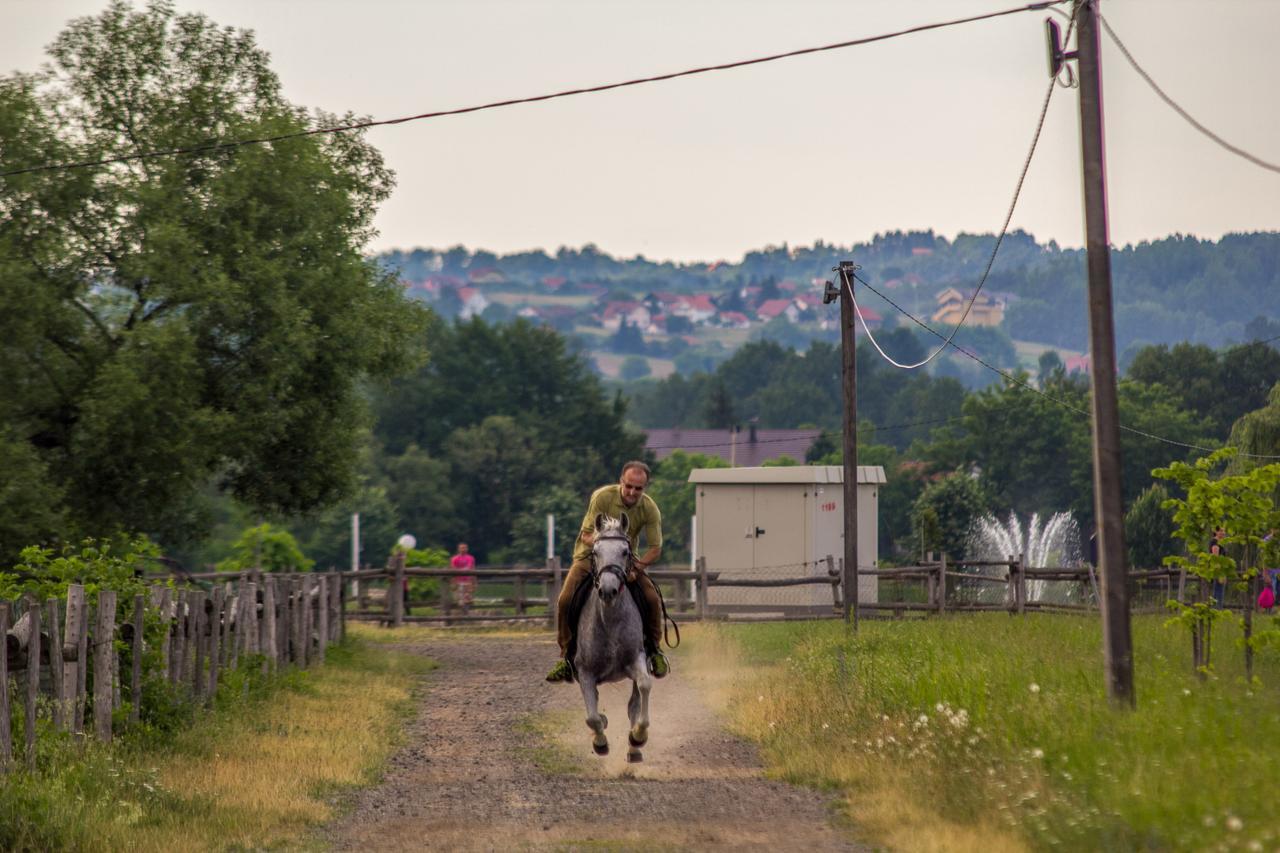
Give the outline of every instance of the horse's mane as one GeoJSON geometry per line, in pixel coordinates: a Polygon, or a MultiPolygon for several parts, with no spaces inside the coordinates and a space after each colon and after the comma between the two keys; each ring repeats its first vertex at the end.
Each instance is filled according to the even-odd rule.
{"type": "Polygon", "coordinates": [[[599,533],[606,536],[610,535],[617,536],[625,535],[622,529],[621,523],[621,519],[606,516],[602,521],[599,533]]]}

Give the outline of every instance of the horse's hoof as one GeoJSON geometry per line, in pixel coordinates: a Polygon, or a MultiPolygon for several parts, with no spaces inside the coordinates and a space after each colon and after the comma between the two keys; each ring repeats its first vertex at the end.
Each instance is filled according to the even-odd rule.
{"type": "Polygon", "coordinates": [[[627,763],[641,763],[643,760],[643,756],[639,749],[633,749],[628,751],[627,756],[627,763]]]}
{"type": "Polygon", "coordinates": [[[631,747],[643,747],[647,742],[647,734],[641,738],[637,738],[634,734],[629,732],[628,735],[628,740],[631,747]]]}
{"type": "Polygon", "coordinates": [[[594,743],[592,745],[593,750],[597,756],[606,756],[609,752],[609,746],[607,742],[601,745],[598,745],[594,743]]]}

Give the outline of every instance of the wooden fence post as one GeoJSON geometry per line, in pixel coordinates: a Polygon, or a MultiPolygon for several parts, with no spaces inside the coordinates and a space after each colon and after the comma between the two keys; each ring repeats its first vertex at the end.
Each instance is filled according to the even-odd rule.
{"type": "Polygon", "coordinates": [[[159,611],[164,629],[160,644],[162,667],[167,679],[172,683],[172,666],[171,662],[172,652],[171,646],[172,626],[172,617],[170,603],[172,590],[167,586],[153,586],[149,589],[153,604],[159,611]]]}
{"type": "Polygon", "coordinates": [[[946,552],[942,552],[940,556],[940,560],[938,568],[938,611],[939,615],[945,615],[946,611],[947,583],[947,570],[948,562],[946,552]]]}
{"type": "Polygon", "coordinates": [[[175,687],[184,682],[188,657],[188,644],[187,639],[189,634],[188,623],[190,616],[189,591],[184,589],[178,591],[177,604],[173,617],[172,632],[172,646],[170,654],[170,681],[175,687]]]}
{"type": "Polygon", "coordinates": [[[207,645],[205,638],[208,620],[205,610],[205,595],[203,590],[192,590],[190,600],[191,614],[188,620],[188,630],[191,635],[191,643],[194,647],[194,663],[192,675],[192,683],[193,695],[198,699],[204,696],[206,683],[204,674],[207,645]]]}
{"type": "Polygon", "coordinates": [[[239,657],[239,647],[243,634],[243,624],[240,618],[242,612],[245,584],[245,577],[242,573],[235,585],[235,596],[226,603],[226,624],[225,633],[228,639],[226,644],[227,662],[226,669],[230,671],[237,669],[239,657]]]}
{"type": "Polygon", "coordinates": [[[405,581],[405,552],[397,551],[393,556],[393,595],[389,596],[389,602],[392,606],[391,617],[392,627],[400,628],[403,624],[405,597],[404,591],[405,581]]]}
{"type": "Polygon", "coordinates": [[[1026,610],[1027,592],[1028,592],[1026,575],[1027,567],[1027,557],[1025,553],[1017,555],[1018,569],[1017,596],[1017,611],[1018,615],[1024,615],[1026,610]]]}
{"type": "Polygon", "coordinates": [[[25,704],[25,750],[26,763],[29,770],[35,770],[35,748],[37,705],[40,679],[41,623],[41,608],[34,597],[27,597],[26,602],[26,615],[29,619],[30,632],[27,643],[27,670],[25,704]]]}
{"type": "Polygon", "coordinates": [[[339,641],[345,640],[346,632],[347,589],[347,585],[341,582],[341,577],[339,574],[339,594],[338,598],[339,612],[339,620],[338,637],[339,641]]]}
{"type": "Polygon", "coordinates": [[[708,618],[708,577],[706,557],[698,557],[697,562],[698,577],[697,584],[696,616],[700,621],[708,618]]]}
{"type": "Polygon", "coordinates": [[[139,722],[142,691],[141,681],[145,608],[145,598],[141,593],[134,596],[134,632],[132,640],[131,673],[131,706],[129,716],[130,723],[135,725],[139,722]]]}
{"type": "Polygon", "coordinates": [[[329,587],[328,578],[323,574],[319,574],[316,579],[318,586],[318,606],[317,611],[318,623],[317,627],[318,639],[316,654],[317,662],[322,665],[325,663],[326,649],[329,639],[329,587]]]}
{"type": "Polygon", "coordinates": [[[221,630],[225,591],[222,583],[216,583],[212,591],[211,608],[208,616],[209,628],[209,668],[206,692],[208,705],[212,706],[218,685],[221,656],[221,630]]]}
{"type": "Polygon", "coordinates": [[[515,579],[515,609],[516,615],[524,615],[526,612],[525,597],[525,579],[522,574],[515,579]]]}
{"type": "Polygon", "coordinates": [[[449,577],[441,577],[441,582],[440,591],[441,611],[444,619],[443,623],[446,627],[450,625],[453,608],[453,579],[449,577]]]}
{"type": "Polygon", "coordinates": [[[69,584],[67,590],[63,647],[59,658],[63,672],[62,680],[64,693],[63,727],[66,731],[77,730],[75,723],[76,715],[75,708],[78,695],[78,668],[83,666],[83,657],[80,651],[83,614],[85,609],[84,588],[81,584],[69,584]]]}
{"type": "Polygon", "coordinates": [[[98,597],[96,622],[94,634],[94,733],[99,740],[109,743],[112,739],[111,727],[114,689],[112,683],[116,597],[116,592],[112,590],[101,590],[98,597]]]}
{"type": "MultiPolygon", "coordinates": [[[[86,602],[82,602],[78,635],[76,679],[76,699],[74,711],[74,729],[77,734],[82,734],[84,730],[84,719],[87,701],[87,674],[89,663],[89,647],[88,643],[89,629],[89,614],[90,608],[86,602]]],[[[79,587],[82,600],[84,595],[83,587],[79,587]]]]}
{"type": "Polygon", "coordinates": [[[7,644],[7,635],[10,624],[10,606],[8,602],[0,601],[0,638],[5,638],[5,647],[0,653],[0,772],[6,772],[12,759],[11,714],[10,710],[7,644]]]}
{"type": "Polygon", "coordinates": [[[278,665],[278,651],[276,621],[276,578],[268,572],[263,579],[264,588],[261,636],[262,651],[265,657],[264,666],[264,674],[275,670],[278,665]]]}
{"type": "Polygon", "coordinates": [[[312,647],[312,637],[314,626],[313,595],[314,585],[314,576],[310,574],[304,574],[301,581],[302,589],[301,597],[302,607],[302,663],[304,667],[309,666],[314,659],[314,651],[312,647]]]}
{"type": "Polygon", "coordinates": [[[292,632],[292,652],[291,659],[294,664],[301,667],[305,667],[306,661],[306,653],[304,640],[305,618],[303,607],[303,583],[300,577],[295,576],[291,579],[291,611],[290,615],[292,632]]]}
{"type": "Polygon", "coordinates": [[[49,645],[48,654],[51,686],[53,694],[52,715],[55,728],[65,730],[66,712],[66,696],[63,661],[64,657],[59,616],[60,604],[55,598],[47,601],[49,645]]]}
{"type": "Polygon", "coordinates": [[[243,586],[241,615],[242,621],[242,653],[247,656],[259,653],[258,600],[258,594],[259,584],[253,580],[243,586]]]}

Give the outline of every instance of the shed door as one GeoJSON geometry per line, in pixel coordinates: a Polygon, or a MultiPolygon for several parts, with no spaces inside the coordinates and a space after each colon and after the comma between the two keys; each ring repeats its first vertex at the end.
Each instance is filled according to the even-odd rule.
{"type": "Polygon", "coordinates": [[[715,485],[714,490],[714,499],[703,502],[699,521],[702,553],[714,556],[709,567],[714,570],[750,568],[753,564],[754,526],[753,494],[755,488],[751,485],[715,485]]]}
{"type": "MultiPolygon", "coordinates": [[[[754,565],[759,567],[778,566],[801,563],[806,560],[806,519],[805,490],[795,484],[781,485],[755,485],[754,506],[755,531],[754,565]]],[[[796,571],[782,571],[777,576],[796,576],[796,571]]]]}

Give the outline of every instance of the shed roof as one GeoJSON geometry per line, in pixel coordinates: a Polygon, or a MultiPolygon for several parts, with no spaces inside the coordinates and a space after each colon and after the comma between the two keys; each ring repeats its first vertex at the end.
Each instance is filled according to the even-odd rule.
{"type": "MultiPolygon", "coordinates": [[[[775,484],[843,483],[843,466],[772,466],[768,467],[704,468],[691,470],[688,480],[694,483],[775,484]]],[[[858,484],[882,484],[888,482],[882,466],[857,466],[858,484]]]]}

